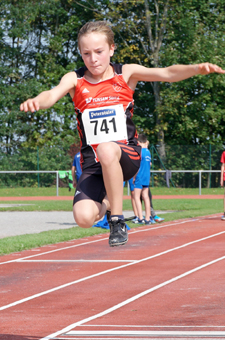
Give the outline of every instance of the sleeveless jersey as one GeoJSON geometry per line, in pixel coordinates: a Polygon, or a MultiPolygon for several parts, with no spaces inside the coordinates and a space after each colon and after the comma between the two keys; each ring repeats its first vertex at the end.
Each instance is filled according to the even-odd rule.
{"type": "Polygon", "coordinates": [[[84,78],[84,74],[87,68],[83,67],[75,71],[77,75],[77,84],[73,100],[74,104],[77,121],[77,126],[81,142],[81,164],[83,170],[99,162],[96,152],[97,147],[101,142],[118,141],[126,145],[137,146],[137,134],[135,126],[131,119],[133,115],[133,108],[134,104],[133,95],[134,91],[131,90],[123,78],[122,73],[122,65],[118,64],[111,64],[114,69],[114,76],[110,79],[105,80],[94,84],[88,81],[84,78]]]}

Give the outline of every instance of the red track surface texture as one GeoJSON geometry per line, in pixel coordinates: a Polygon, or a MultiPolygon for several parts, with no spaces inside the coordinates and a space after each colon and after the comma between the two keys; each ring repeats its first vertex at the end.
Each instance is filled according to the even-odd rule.
{"type": "Polygon", "coordinates": [[[129,231],[129,242],[124,246],[109,248],[106,234],[49,246],[0,257],[0,340],[75,339],[193,339],[225,339],[225,224],[218,214],[212,216],[169,222],[136,228],[129,231]]]}

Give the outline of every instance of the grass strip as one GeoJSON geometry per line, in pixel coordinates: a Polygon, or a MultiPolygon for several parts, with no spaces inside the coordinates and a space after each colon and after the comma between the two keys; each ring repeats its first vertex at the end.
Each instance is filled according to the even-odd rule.
{"type": "MultiPolygon", "coordinates": [[[[56,187],[44,188],[45,187],[35,188],[25,188],[21,187],[15,188],[11,188],[5,187],[7,188],[0,188],[0,197],[9,197],[40,196],[56,196],[56,187]]],[[[153,195],[199,195],[199,188],[177,188],[169,187],[171,188],[163,187],[151,187],[151,191],[153,195]]],[[[224,189],[219,187],[220,188],[201,188],[201,195],[220,195],[224,193],[224,189]]],[[[74,189],[69,192],[68,188],[59,188],[59,196],[74,196],[74,189]]],[[[124,195],[127,195],[128,191],[126,186],[124,189],[124,195]]]]}
{"type": "MultiPolygon", "coordinates": [[[[46,231],[39,233],[16,236],[0,239],[0,255],[12,253],[43,246],[85,237],[100,234],[107,233],[110,231],[99,228],[95,228],[83,229],[79,227],[75,227],[66,229],[46,231]]],[[[172,212],[158,215],[164,218],[166,222],[187,218],[194,218],[200,216],[204,216],[219,213],[222,215],[223,207],[223,200],[220,199],[216,200],[205,199],[201,200],[196,199],[185,199],[157,200],[157,199],[153,201],[154,209],[157,211],[174,211],[172,212]]],[[[32,212],[31,207],[35,211],[46,211],[57,210],[72,211],[72,206],[70,201],[35,201],[31,203],[33,206],[20,207],[16,210],[25,209],[32,212]]],[[[132,210],[130,200],[124,200],[123,205],[123,210],[132,210]]],[[[132,228],[136,228],[139,226],[130,222],[126,223],[132,228]]],[[[4,208],[9,211],[12,208],[4,208]]]]}
{"type": "Polygon", "coordinates": [[[85,237],[110,232],[105,229],[96,228],[84,229],[77,227],[67,229],[46,231],[40,233],[34,234],[29,234],[17,236],[8,237],[6,238],[0,239],[0,255],[8,254],[13,253],[44,246],[46,245],[60,243],[58,242],[63,242],[76,239],[85,238],[85,237]]]}

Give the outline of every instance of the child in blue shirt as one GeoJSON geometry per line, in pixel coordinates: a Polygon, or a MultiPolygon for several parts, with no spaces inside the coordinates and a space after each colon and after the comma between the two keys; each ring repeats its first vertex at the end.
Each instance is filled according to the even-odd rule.
{"type": "Polygon", "coordinates": [[[148,145],[149,143],[146,136],[147,135],[141,134],[138,137],[138,141],[142,148],[141,157],[141,162],[139,170],[136,176],[135,175],[134,186],[134,197],[137,210],[138,214],[138,223],[145,224],[151,224],[150,217],[151,216],[150,205],[149,192],[150,175],[151,155],[149,150],[148,149],[148,145]],[[143,218],[141,196],[144,201],[145,211],[145,219],[143,218]]]}
{"type": "Polygon", "coordinates": [[[82,173],[82,171],[80,163],[80,152],[76,153],[78,154],[75,154],[72,167],[73,186],[75,188],[82,173]]]}

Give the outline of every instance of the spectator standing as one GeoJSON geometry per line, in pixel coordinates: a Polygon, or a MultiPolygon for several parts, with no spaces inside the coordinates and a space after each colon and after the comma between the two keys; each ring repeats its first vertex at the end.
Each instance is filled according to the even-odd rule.
{"type": "MultiPolygon", "coordinates": [[[[131,221],[135,222],[133,221],[137,219],[138,212],[137,214],[137,209],[135,204],[134,193],[134,179],[132,176],[132,178],[128,180],[128,184],[130,189],[131,202],[133,210],[135,216],[134,220],[131,221]]],[[[125,186],[125,181],[124,184],[125,186]]]]}
{"type": "Polygon", "coordinates": [[[134,179],[134,197],[138,215],[138,223],[143,224],[151,224],[150,217],[151,213],[150,208],[149,189],[150,177],[150,173],[151,155],[148,149],[148,145],[149,143],[145,134],[139,134],[138,139],[139,144],[142,148],[141,153],[141,162],[139,170],[137,174],[134,179]],[[143,199],[145,208],[145,219],[143,218],[142,207],[142,203],[141,198],[143,199]]]}
{"type": "Polygon", "coordinates": [[[80,163],[80,152],[76,153],[78,154],[75,154],[72,167],[72,173],[73,183],[73,187],[75,188],[82,173],[82,171],[80,163]]]}
{"type": "Polygon", "coordinates": [[[149,195],[151,210],[151,215],[150,217],[151,223],[159,222],[163,222],[164,220],[164,218],[162,218],[156,215],[156,213],[153,207],[152,198],[152,196],[150,188],[149,189],[149,195]]]}

